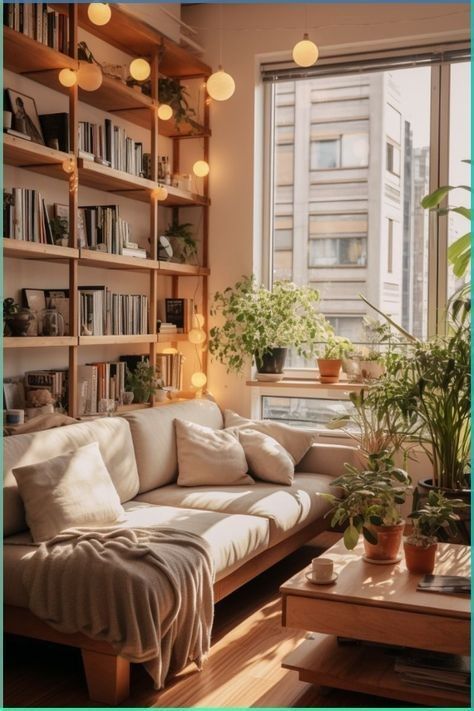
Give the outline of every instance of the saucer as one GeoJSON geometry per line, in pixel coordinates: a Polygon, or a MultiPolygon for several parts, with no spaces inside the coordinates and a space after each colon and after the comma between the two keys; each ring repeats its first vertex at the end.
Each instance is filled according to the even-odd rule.
{"type": "Polygon", "coordinates": [[[371,558],[364,555],[363,560],[369,563],[379,565],[392,565],[398,563],[402,560],[402,555],[397,556],[396,558],[387,560],[383,560],[371,559],[371,558]]]}
{"type": "Polygon", "coordinates": [[[315,585],[327,585],[332,584],[337,581],[338,576],[336,572],[331,579],[326,581],[315,581],[312,576],[312,572],[306,572],[305,575],[306,579],[311,583],[315,585]]]}
{"type": "Polygon", "coordinates": [[[279,374],[271,373],[258,373],[258,371],[255,375],[256,380],[264,382],[278,382],[284,379],[284,373],[279,374]]]}

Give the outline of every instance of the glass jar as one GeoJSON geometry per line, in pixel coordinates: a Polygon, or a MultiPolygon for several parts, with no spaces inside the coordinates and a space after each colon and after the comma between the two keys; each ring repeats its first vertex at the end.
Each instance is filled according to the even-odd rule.
{"type": "Polygon", "coordinates": [[[61,313],[54,308],[48,308],[42,310],[39,314],[39,326],[38,331],[40,336],[59,337],[64,335],[64,319],[61,313]]]}

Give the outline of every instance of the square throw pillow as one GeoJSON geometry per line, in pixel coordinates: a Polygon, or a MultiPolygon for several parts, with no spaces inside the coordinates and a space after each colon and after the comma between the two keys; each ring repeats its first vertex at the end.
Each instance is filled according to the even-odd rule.
{"type": "Polygon", "coordinates": [[[177,446],[178,474],[177,484],[181,486],[208,486],[212,485],[229,486],[254,484],[253,479],[247,475],[248,468],[244,450],[237,437],[229,432],[218,430],[175,418],[175,425],[177,446]]]}
{"type": "Polygon", "coordinates": [[[119,497],[104,462],[97,442],[93,442],[74,451],[37,463],[12,469],[18,485],[19,491],[25,507],[26,520],[34,541],[39,542],[49,540],[65,529],[77,526],[88,526],[108,524],[115,522],[123,515],[124,510],[120,503],[119,497]]]}
{"type": "Polygon", "coordinates": [[[251,429],[237,429],[239,440],[244,450],[248,465],[251,472],[256,478],[269,482],[282,485],[292,485],[294,478],[294,462],[289,454],[276,439],[265,434],[251,429]]]}
{"type": "Polygon", "coordinates": [[[295,428],[285,424],[267,420],[250,420],[242,417],[236,413],[230,410],[224,410],[224,416],[225,428],[242,428],[251,429],[265,434],[275,439],[291,456],[295,465],[299,463],[309,449],[316,440],[317,435],[309,430],[295,428]]]}

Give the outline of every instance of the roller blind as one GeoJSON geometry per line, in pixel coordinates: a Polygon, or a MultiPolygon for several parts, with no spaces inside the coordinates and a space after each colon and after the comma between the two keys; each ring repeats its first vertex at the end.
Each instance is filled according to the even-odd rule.
{"type": "Polygon", "coordinates": [[[412,67],[429,66],[447,62],[451,63],[455,62],[470,61],[470,42],[445,43],[441,45],[410,47],[399,49],[329,56],[320,58],[314,66],[307,68],[296,66],[293,61],[268,62],[261,65],[262,78],[264,82],[277,82],[299,80],[337,74],[340,75],[379,72],[412,67]]]}

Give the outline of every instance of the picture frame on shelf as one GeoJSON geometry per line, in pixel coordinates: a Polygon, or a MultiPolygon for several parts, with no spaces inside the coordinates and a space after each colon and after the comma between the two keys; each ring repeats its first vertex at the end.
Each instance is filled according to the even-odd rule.
{"type": "Polygon", "coordinates": [[[44,289],[22,288],[22,303],[35,315],[35,322],[31,328],[31,335],[36,336],[39,334],[39,330],[38,326],[40,313],[46,308],[46,301],[44,289]]]}
{"type": "MultiPolygon", "coordinates": [[[[63,221],[63,222],[67,223],[67,237],[62,238],[65,243],[60,246],[69,246],[69,207],[70,206],[58,203],[54,203],[53,210],[54,219],[63,221]]],[[[84,219],[84,211],[79,208],[77,215],[77,246],[81,248],[87,248],[87,243],[84,219]]]]}
{"type": "Polygon", "coordinates": [[[11,378],[3,381],[3,392],[4,408],[5,410],[18,409],[24,409],[26,400],[25,397],[25,391],[24,384],[22,379],[15,379],[11,378]]]}
{"type": "Polygon", "coordinates": [[[33,98],[26,95],[13,89],[5,89],[13,116],[13,129],[19,133],[27,135],[32,141],[42,145],[45,145],[42,129],[35,101],[33,98]]]}

